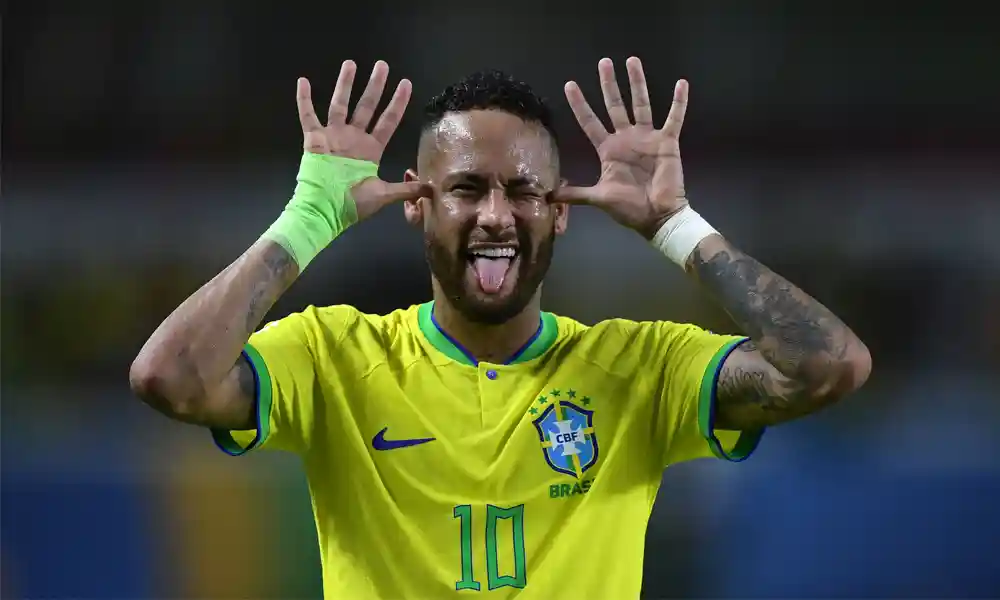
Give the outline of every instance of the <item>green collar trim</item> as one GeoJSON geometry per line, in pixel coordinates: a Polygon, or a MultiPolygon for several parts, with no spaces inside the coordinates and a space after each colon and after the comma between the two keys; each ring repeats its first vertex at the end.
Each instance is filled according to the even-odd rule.
{"type": "MultiPolygon", "coordinates": [[[[419,305],[418,314],[418,323],[421,331],[429,343],[448,358],[460,363],[477,367],[478,361],[461,344],[442,329],[437,322],[434,316],[434,301],[419,305]]],[[[543,311],[540,316],[540,322],[538,330],[526,344],[504,363],[509,365],[523,363],[539,357],[545,353],[554,343],[558,336],[558,325],[555,315],[543,311]]]]}

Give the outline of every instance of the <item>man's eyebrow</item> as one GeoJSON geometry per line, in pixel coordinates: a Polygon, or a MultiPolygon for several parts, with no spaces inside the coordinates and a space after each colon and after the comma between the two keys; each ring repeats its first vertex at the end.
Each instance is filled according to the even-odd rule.
{"type": "MultiPolygon", "coordinates": [[[[490,176],[474,170],[456,170],[446,174],[441,181],[442,185],[446,185],[458,181],[467,181],[479,184],[483,183],[489,180],[490,176]]],[[[507,179],[503,180],[502,185],[508,188],[514,188],[531,186],[540,187],[545,187],[540,176],[520,175],[507,179]]]]}
{"type": "Polygon", "coordinates": [[[461,170],[457,170],[446,173],[443,181],[452,181],[462,179],[476,180],[479,181],[488,179],[487,176],[479,172],[472,170],[467,170],[463,169],[461,170]]]}

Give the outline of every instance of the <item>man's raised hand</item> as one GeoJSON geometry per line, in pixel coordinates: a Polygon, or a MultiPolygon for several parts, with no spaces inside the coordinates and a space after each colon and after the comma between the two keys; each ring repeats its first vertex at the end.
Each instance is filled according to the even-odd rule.
{"type": "MultiPolygon", "coordinates": [[[[298,79],[296,98],[300,123],[303,131],[303,149],[308,152],[379,163],[387,144],[400,123],[411,96],[412,84],[407,78],[400,80],[387,106],[372,126],[372,121],[386,86],[389,70],[387,62],[377,61],[366,86],[352,113],[348,110],[357,67],[353,61],[347,60],[342,65],[329,106],[325,126],[320,120],[313,105],[310,82],[305,78],[298,79]]],[[[418,182],[402,183],[389,183],[373,177],[364,180],[353,187],[351,193],[356,205],[359,220],[366,218],[388,204],[427,195],[426,186],[418,182]]]]}
{"type": "Polygon", "coordinates": [[[564,88],[567,100],[579,124],[597,151],[601,162],[600,180],[592,187],[563,187],[556,194],[557,201],[595,205],[611,215],[615,220],[651,238],[664,221],[686,205],[679,141],[688,99],[688,84],[683,79],[677,82],[668,116],[662,128],[654,128],[646,79],[639,58],[631,57],[625,62],[632,95],[632,119],[621,96],[612,61],[606,58],[599,61],[598,72],[604,101],[612,126],[610,133],[587,102],[576,82],[568,82],[564,88]]]}

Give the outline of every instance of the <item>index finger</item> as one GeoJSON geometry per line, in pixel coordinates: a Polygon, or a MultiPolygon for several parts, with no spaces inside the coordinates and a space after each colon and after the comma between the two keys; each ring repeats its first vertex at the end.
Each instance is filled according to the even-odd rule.
{"type": "Polygon", "coordinates": [[[300,122],[304,133],[321,129],[322,125],[315,112],[311,96],[311,87],[308,80],[304,77],[297,80],[296,101],[300,122]]]}
{"type": "Polygon", "coordinates": [[[663,128],[664,133],[670,137],[679,138],[685,116],[688,101],[689,87],[687,80],[681,79],[676,83],[673,96],[672,104],[663,128]]]}
{"type": "Polygon", "coordinates": [[[609,134],[607,130],[585,98],[578,84],[573,81],[566,83],[564,89],[567,100],[574,115],[580,126],[592,144],[596,147],[600,146],[609,134]]]}

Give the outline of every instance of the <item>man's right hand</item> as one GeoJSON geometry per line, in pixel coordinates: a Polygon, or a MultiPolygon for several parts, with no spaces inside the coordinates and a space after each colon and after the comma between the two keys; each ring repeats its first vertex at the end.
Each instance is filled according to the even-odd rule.
{"type": "MultiPolygon", "coordinates": [[[[353,61],[347,60],[342,65],[329,106],[326,125],[321,123],[314,108],[309,80],[299,78],[297,88],[297,106],[304,139],[303,145],[306,152],[344,157],[376,163],[380,161],[386,145],[397,128],[411,96],[412,84],[405,78],[399,82],[388,105],[372,127],[371,122],[386,85],[389,67],[384,61],[376,62],[366,87],[354,110],[349,117],[349,103],[357,67],[353,61]]],[[[390,183],[374,177],[361,181],[351,189],[359,221],[367,218],[388,204],[429,195],[428,187],[420,182],[390,183]]]]}

